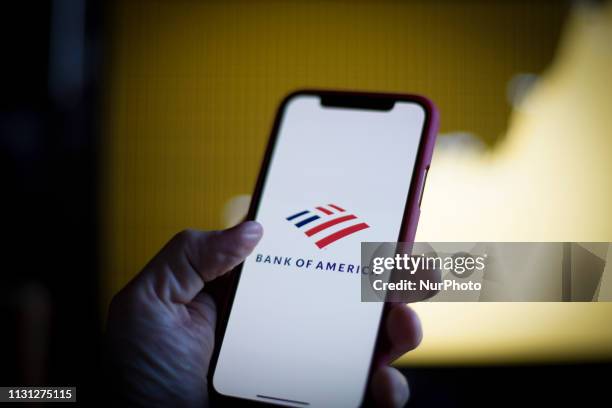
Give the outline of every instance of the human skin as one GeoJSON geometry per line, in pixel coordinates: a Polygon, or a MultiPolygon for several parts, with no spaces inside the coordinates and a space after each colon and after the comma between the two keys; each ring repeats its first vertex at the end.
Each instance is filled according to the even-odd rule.
{"type": "MultiPolygon", "coordinates": [[[[210,407],[207,376],[213,351],[217,316],[216,302],[208,289],[212,282],[233,269],[251,253],[263,235],[263,227],[252,220],[223,231],[204,231],[186,230],[173,237],[135,278],[112,299],[107,326],[107,337],[118,396],[124,403],[135,406],[157,406],[210,407]]],[[[381,327],[382,340],[376,356],[374,369],[369,388],[371,399],[376,406],[403,406],[409,398],[408,384],[404,376],[396,369],[387,364],[418,345],[421,338],[421,327],[417,315],[404,304],[392,304],[381,327]]]]}

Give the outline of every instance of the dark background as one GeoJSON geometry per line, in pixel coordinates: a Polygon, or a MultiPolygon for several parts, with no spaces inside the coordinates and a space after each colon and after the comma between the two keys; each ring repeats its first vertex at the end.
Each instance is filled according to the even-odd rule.
{"type": "MultiPolygon", "coordinates": [[[[3,3],[1,17],[2,83],[0,95],[0,162],[2,178],[1,211],[4,219],[0,295],[3,353],[0,371],[0,385],[77,385],[79,402],[94,402],[103,391],[107,373],[104,368],[99,266],[100,192],[99,155],[102,142],[102,102],[108,54],[110,6],[107,2],[24,1],[3,3]]],[[[605,387],[609,381],[610,366],[607,362],[578,364],[403,368],[411,383],[413,406],[468,406],[476,404],[583,404],[590,400],[604,404],[610,393],[605,387]]]]}

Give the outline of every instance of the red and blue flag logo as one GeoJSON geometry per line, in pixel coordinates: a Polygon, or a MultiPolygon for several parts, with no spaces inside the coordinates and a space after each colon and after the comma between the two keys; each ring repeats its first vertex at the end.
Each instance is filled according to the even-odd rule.
{"type": "Polygon", "coordinates": [[[313,210],[304,210],[296,213],[286,218],[286,220],[292,222],[298,229],[302,229],[307,237],[312,237],[315,241],[315,245],[321,249],[339,240],[362,230],[369,228],[368,224],[360,221],[356,215],[347,213],[346,209],[334,204],[329,204],[325,206],[318,206],[313,210]],[[343,227],[338,230],[336,226],[343,227]]]}

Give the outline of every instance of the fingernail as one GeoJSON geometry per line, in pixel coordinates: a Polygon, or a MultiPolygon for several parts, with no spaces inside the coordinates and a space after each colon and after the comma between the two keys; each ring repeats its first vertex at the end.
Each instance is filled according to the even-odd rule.
{"type": "Polygon", "coordinates": [[[402,375],[400,376],[396,376],[396,380],[399,384],[394,387],[393,398],[394,402],[394,406],[398,407],[402,407],[408,402],[409,396],[409,388],[408,383],[405,377],[402,375]]]}
{"type": "Polygon", "coordinates": [[[248,241],[255,241],[260,239],[263,234],[263,227],[258,223],[254,221],[248,221],[242,224],[242,232],[241,234],[243,238],[248,241]]]}

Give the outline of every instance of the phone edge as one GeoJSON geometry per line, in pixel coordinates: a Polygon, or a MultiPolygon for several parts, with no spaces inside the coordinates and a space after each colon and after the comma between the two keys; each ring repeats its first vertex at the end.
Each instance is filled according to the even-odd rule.
{"type": "MultiPolygon", "coordinates": [[[[297,96],[308,95],[319,96],[330,95],[361,96],[387,98],[391,97],[398,101],[415,102],[423,108],[425,114],[425,118],[411,180],[399,234],[398,241],[405,242],[413,242],[415,237],[420,215],[420,200],[425,180],[426,173],[430,167],[437,134],[439,127],[439,113],[437,107],[429,98],[416,94],[348,91],[342,90],[306,89],[293,90],[283,98],[275,114],[273,124],[264,154],[249,207],[245,220],[253,220],[259,206],[262,192],[267,176],[270,163],[286,108],[291,100],[297,96]]],[[[227,402],[232,400],[239,402],[245,406],[265,406],[269,405],[259,401],[243,398],[224,395],[216,390],[214,386],[214,378],[222,341],[229,318],[229,311],[234,301],[239,277],[243,266],[242,262],[231,273],[230,291],[221,308],[218,304],[218,315],[215,339],[215,343],[207,377],[207,384],[210,400],[227,402]]],[[[383,363],[384,356],[377,352],[383,344],[381,333],[381,326],[384,319],[389,310],[390,303],[386,303],[379,318],[378,333],[372,355],[366,383],[366,387],[363,391],[360,406],[367,402],[370,396],[367,386],[370,382],[374,369],[383,363]]]]}

